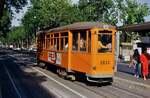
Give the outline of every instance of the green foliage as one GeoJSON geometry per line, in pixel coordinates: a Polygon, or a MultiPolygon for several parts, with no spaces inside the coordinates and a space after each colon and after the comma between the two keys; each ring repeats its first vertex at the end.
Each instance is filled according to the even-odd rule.
{"type": "Polygon", "coordinates": [[[27,4],[27,0],[1,0],[0,3],[1,3],[0,6],[0,11],[1,9],[0,14],[0,36],[2,36],[6,37],[6,36],[9,31],[9,29],[11,25],[12,14],[12,10],[11,7],[17,8],[16,9],[16,10],[18,13],[20,9],[26,4],[27,4]]]}
{"type": "Polygon", "coordinates": [[[8,44],[19,42],[21,40],[25,39],[26,37],[26,33],[23,26],[18,26],[20,27],[12,27],[10,31],[7,36],[7,41],[10,43],[8,44]]]}
{"type": "MultiPolygon", "coordinates": [[[[149,14],[149,9],[147,4],[141,4],[136,1],[138,0],[116,0],[117,4],[116,2],[116,6],[119,11],[119,17],[120,21],[124,24],[122,25],[134,24],[141,23],[145,21],[144,18],[146,16],[149,14]]],[[[131,39],[134,40],[132,39],[137,39],[139,36],[140,35],[136,32],[132,33],[134,32],[125,32],[126,34],[122,36],[126,36],[126,40],[124,41],[131,41],[131,39]]]]}
{"type": "Polygon", "coordinates": [[[6,10],[4,10],[3,13],[3,15],[0,20],[0,36],[4,36],[5,37],[7,32],[9,31],[10,23],[11,17],[8,11],[6,10]]]}
{"type": "Polygon", "coordinates": [[[111,0],[79,0],[79,9],[80,9],[83,16],[86,21],[95,21],[107,23],[111,24],[116,25],[118,19],[117,18],[117,12],[115,11],[114,2],[111,0]]]}
{"type": "Polygon", "coordinates": [[[33,5],[26,14],[22,20],[22,22],[25,28],[25,30],[27,30],[29,36],[31,36],[35,35],[35,32],[41,29],[49,29],[68,24],[75,22],[84,21],[91,21],[102,22],[114,25],[117,25],[118,22],[121,22],[123,25],[128,24],[139,23],[144,22],[144,16],[147,16],[149,11],[149,9],[147,5],[145,4],[140,4],[136,1],[138,0],[79,0],[78,4],[72,4],[70,0],[31,0],[31,1],[33,5]]]}
{"type": "Polygon", "coordinates": [[[147,4],[145,3],[146,4],[141,4],[136,1],[138,0],[116,0],[117,4],[116,2],[116,5],[119,11],[119,16],[120,16],[119,18],[124,25],[128,24],[132,24],[144,22],[145,21],[144,18],[146,16],[149,14],[149,9],[147,4]]]}
{"type": "Polygon", "coordinates": [[[32,0],[33,7],[29,9],[29,10],[26,14],[22,20],[23,25],[24,25],[26,30],[28,31],[29,35],[35,35],[35,32],[39,30],[39,29],[54,28],[60,26],[69,24],[75,22],[80,21],[82,16],[78,13],[80,12],[77,6],[72,4],[70,0],[32,0]]]}

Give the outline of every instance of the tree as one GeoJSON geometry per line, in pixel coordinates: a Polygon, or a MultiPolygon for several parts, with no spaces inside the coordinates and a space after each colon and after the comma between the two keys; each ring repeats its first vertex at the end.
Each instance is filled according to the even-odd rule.
{"type": "Polygon", "coordinates": [[[145,21],[144,18],[146,16],[149,14],[149,8],[147,4],[146,3],[142,4],[138,3],[137,0],[116,0],[116,6],[119,11],[118,10],[119,14],[119,18],[120,20],[123,24],[124,25],[130,24],[141,23],[145,21]]]}
{"type": "MultiPolygon", "coordinates": [[[[116,2],[116,6],[119,11],[119,18],[120,20],[123,24],[124,25],[134,24],[139,23],[143,23],[145,21],[144,18],[146,16],[149,14],[149,9],[146,3],[145,4],[141,4],[136,1],[138,0],[116,0],[117,4],[116,2]]],[[[133,40],[138,38],[139,34],[136,32],[132,33],[134,32],[124,32],[122,36],[125,42],[128,41],[132,40],[131,39],[133,40]]]]}
{"type": "Polygon", "coordinates": [[[12,18],[11,19],[12,15],[12,11],[11,7],[14,7],[18,13],[20,8],[21,9],[27,2],[27,0],[0,0],[0,36],[5,36],[6,38],[6,33],[8,32],[11,25],[10,26],[11,22],[10,22],[12,18]]]}
{"type": "Polygon", "coordinates": [[[86,21],[93,21],[107,23],[111,24],[116,25],[117,21],[117,13],[116,13],[113,0],[79,0],[79,5],[78,5],[80,10],[81,10],[83,16],[86,21]]]}
{"type": "Polygon", "coordinates": [[[79,14],[77,13],[79,10],[76,5],[73,5],[70,0],[33,0],[31,1],[33,5],[25,15],[23,19],[22,18],[22,22],[25,28],[28,32],[30,36],[33,35],[32,37],[35,36],[36,31],[40,30],[41,29],[49,29],[69,24],[79,20],[80,18],[80,16],[78,17],[79,14]]]}
{"type": "Polygon", "coordinates": [[[25,41],[24,41],[26,38],[26,33],[23,26],[20,26],[16,27],[12,27],[6,38],[7,39],[6,43],[8,44],[12,44],[16,47],[23,47],[25,41]]]}
{"type": "Polygon", "coordinates": [[[7,32],[9,32],[10,23],[12,22],[10,22],[11,18],[10,15],[8,11],[4,10],[3,13],[3,15],[0,20],[0,36],[4,36],[5,37],[7,32]]]}

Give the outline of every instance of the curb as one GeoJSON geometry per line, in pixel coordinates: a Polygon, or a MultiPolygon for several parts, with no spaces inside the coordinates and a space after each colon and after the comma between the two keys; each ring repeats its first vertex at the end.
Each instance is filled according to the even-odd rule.
{"type": "Polygon", "coordinates": [[[150,85],[145,84],[137,82],[130,80],[125,79],[117,77],[114,77],[114,81],[117,82],[124,83],[122,84],[127,84],[135,86],[141,87],[145,89],[150,89],[150,85]]]}
{"type": "Polygon", "coordinates": [[[116,64],[128,65],[130,64],[127,63],[118,63],[116,64]]]}

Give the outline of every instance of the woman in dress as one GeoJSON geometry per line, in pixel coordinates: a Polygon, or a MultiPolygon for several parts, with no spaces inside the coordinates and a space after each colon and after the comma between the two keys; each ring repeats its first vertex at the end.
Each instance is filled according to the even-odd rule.
{"type": "Polygon", "coordinates": [[[146,79],[148,75],[148,58],[146,56],[146,48],[142,48],[142,53],[140,57],[140,59],[142,66],[142,72],[144,80],[146,80],[146,79]]]}

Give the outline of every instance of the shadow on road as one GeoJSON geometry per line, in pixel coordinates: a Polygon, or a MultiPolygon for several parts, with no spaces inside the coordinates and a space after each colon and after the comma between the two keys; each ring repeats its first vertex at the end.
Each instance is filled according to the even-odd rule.
{"type": "Polygon", "coordinates": [[[31,67],[30,63],[32,62],[33,64],[33,58],[29,58],[24,57],[21,55],[13,52],[9,50],[0,50],[0,75],[1,90],[2,92],[3,98],[7,98],[11,97],[12,98],[17,96],[15,94],[13,97],[13,93],[15,93],[16,93],[14,89],[11,82],[7,82],[11,80],[9,79],[7,73],[6,75],[6,71],[3,67],[2,69],[2,65],[6,67],[8,70],[10,74],[10,75],[14,82],[18,90],[22,97],[23,98],[55,98],[55,95],[54,95],[48,91],[49,90],[43,87],[43,83],[47,81],[47,79],[46,77],[39,74],[39,73],[32,70],[31,67]],[[12,91],[14,90],[14,92],[12,91]],[[9,90],[10,89],[12,90],[9,90]],[[12,96],[11,94],[12,93],[12,96]]]}

